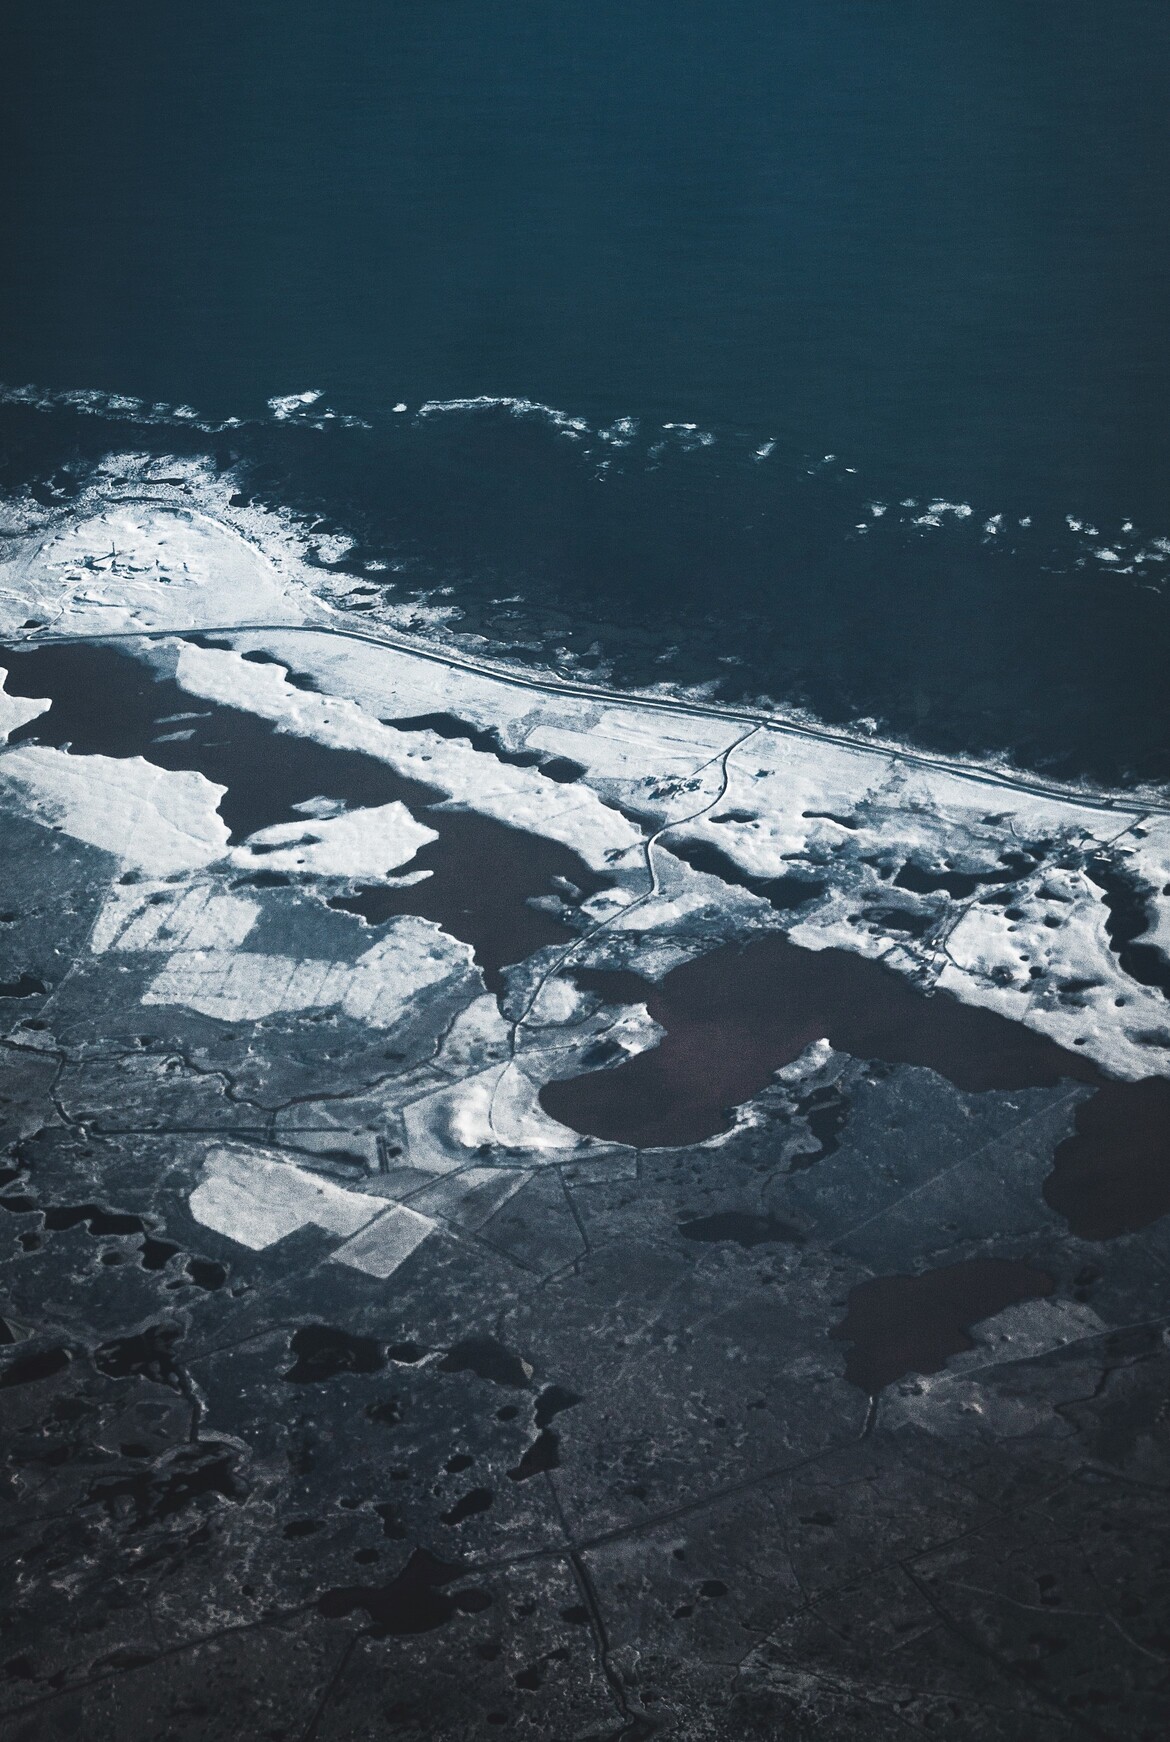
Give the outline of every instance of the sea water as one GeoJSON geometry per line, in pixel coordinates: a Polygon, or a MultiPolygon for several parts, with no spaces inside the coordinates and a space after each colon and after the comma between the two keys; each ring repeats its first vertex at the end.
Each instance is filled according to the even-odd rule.
{"type": "Polygon", "coordinates": [[[1165,177],[1170,14],[1154,0],[940,6],[928,0],[646,5],[395,4],[101,7],[62,0],[27,11],[10,30],[7,267],[0,290],[2,482],[11,501],[64,509],[109,453],[154,454],[159,468],[204,453],[249,498],[316,530],[318,560],[357,614],[417,600],[420,624],[475,638],[511,659],[574,669],[621,685],[699,687],[944,750],[996,755],[1059,777],[1163,781],[1170,772],[1165,674],[1170,652],[1168,456],[1170,189],[1165,177]]]}

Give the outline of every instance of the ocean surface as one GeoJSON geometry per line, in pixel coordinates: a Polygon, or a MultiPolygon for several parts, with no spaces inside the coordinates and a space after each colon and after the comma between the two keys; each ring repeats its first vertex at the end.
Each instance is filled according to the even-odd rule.
{"type": "Polygon", "coordinates": [[[1160,1],[840,0],[625,5],[441,0],[146,7],[50,1],[9,20],[3,146],[9,187],[0,296],[0,486],[63,510],[107,453],[209,454],[246,498],[302,516],[323,535],[322,559],[402,601],[420,595],[509,658],[574,665],[620,684],[700,685],[952,751],[1003,756],[1044,773],[1114,782],[1170,780],[1170,431],[1170,107],[1170,11],[1160,1]]]}

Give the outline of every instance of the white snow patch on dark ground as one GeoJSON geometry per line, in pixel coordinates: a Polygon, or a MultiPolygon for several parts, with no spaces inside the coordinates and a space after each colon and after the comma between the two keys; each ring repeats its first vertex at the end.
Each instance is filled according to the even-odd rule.
{"type": "MultiPolygon", "coordinates": [[[[643,1006],[601,1013],[580,1000],[560,970],[593,961],[634,966],[650,978],[730,937],[782,926],[804,948],[842,947],[1045,1033],[1123,1079],[1156,1074],[1170,1055],[1170,1007],[1163,993],[1124,974],[1106,933],[1107,906],[1082,861],[1109,851],[1151,895],[1148,942],[1167,954],[1170,817],[1156,796],[1030,789],[1003,770],[943,763],[894,747],[792,729],[789,722],[533,679],[418,640],[346,638],[354,623],[315,596],[303,544],[274,516],[235,516],[159,501],[90,499],[72,517],[45,517],[7,547],[0,569],[0,627],[9,638],[254,627],[233,636],[233,650],[183,645],[176,680],[194,697],[253,712],[286,733],[373,756],[465,808],[568,846],[613,883],[581,908],[579,933],[514,973],[531,994],[517,1026],[484,995],[469,949],[423,919],[399,918],[370,946],[337,961],[252,948],[258,902],[225,886],[241,868],[257,865],[321,880],[393,880],[434,833],[402,803],[271,826],[235,849],[216,807],[223,791],[198,774],[26,744],[0,751],[0,784],[15,809],[103,851],[142,881],[111,885],[88,948],[140,956],[149,971],[142,999],[234,1024],[327,1008],[375,1030],[398,1023],[421,991],[447,984],[456,1003],[430,1086],[401,1111],[414,1180],[466,1179],[447,1206],[465,1220],[513,1189],[481,1157],[511,1152],[513,1172],[589,1149],[537,1105],[541,1084],[572,1073],[603,1031],[625,1057],[656,1040],[643,1006]],[[761,894],[692,868],[668,851],[688,843],[716,850],[749,885],[804,872],[823,888],[798,914],[775,910],[761,894]],[[1030,852],[1007,904],[988,904],[977,881],[966,895],[899,887],[898,871],[1003,880],[1005,852],[1030,852]],[[494,732],[505,752],[532,751],[578,763],[581,777],[561,782],[471,743],[471,733],[494,732]],[[442,712],[469,724],[466,738],[385,723],[442,712]],[[309,675],[316,688],[292,686],[283,667],[309,675]],[[247,650],[264,650],[283,664],[247,662],[247,650]]],[[[252,1203],[235,1237],[262,1246],[284,1215],[302,1214],[294,1170],[237,1159],[213,1163],[191,1206],[214,1227],[252,1203]]],[[[362,1223],[362,1268],[388,1275],[422,1223],[362,1223]]],[[[43,704],[0,695],[0,724],[8,731],[43,712],[43,704]]]]}

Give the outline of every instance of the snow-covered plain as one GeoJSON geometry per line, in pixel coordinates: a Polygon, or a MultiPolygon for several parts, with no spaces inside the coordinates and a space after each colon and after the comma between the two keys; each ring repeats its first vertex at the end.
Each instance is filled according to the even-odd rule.
{"type": "MultiPolygon", "coordinates": [[[[496,667],[455,648],[364,629],[313,594],[314,575],[284,525],[207,498],[199,510],[147,482],[43,522],[11,542],[0,565],[0,629],[11,643],[105,636],[166,672],[194,699],[250,712],[285,734],[367,756],[444,794],[446,808],[472,811],[573,850],[606,884],[580,907],[563,944],[511,969],[504,1004],[486,996],[469,947],[420,917],[399,917],[374,939],[349,918],[346,949],[298,951],[286,908],[280,949],[257,942],[269,892],[238,887],[251,867],[285,875],[305,913],[354,884],[398,883],[436,831],[401,802],[348,811],[326,806],[232,846],[217,807],[225,791],[200,774],[22,742],[0,751],[0,790],[9,809],[108,855],[110,884],[86,949],[140,964],[140,1002],[237,1026],[325,1011],[375,1031],[396,1025],[424,992],[448,1001],[430,1070],[400,1094],[378,1090],[403,1146],[401,1197],[444,1189],[427,1214],[465,1227],[485,1204],[498,1207],[532,1167],[590,1151],[590,1142],[549,1119],[536,1100],[542,1082],[582,1071],[600,1036],[623,1058],[656,1041],[643,1007],[599,1009],[564,976],[566,967],[629,965],[654,980],[680,960],[751,932],[781,928],[807,949],[843,948],[1040,1031],[1125,1079],[1170,1069],[1170,1002],[1121,968],[1094,865],[1107,859],[1145,900],[1151,925],[1142,940],[1167,958],[1170,941],[1170,805],[1163,796],[1044,787],[1005,770],[955,763],[786,721],[665,697],[620,695],[496,667]],[[803,878],[792,906],[766,886],[803,878]],[[230,646],[194,645],[184,631],[217,632],[230,646]]],[[[311,1221],[349,1239],[349,1262],[383,1276],[431,1229],[431,1219],[352,1222],[351,1194],[332,1187],[310,1215],[315,1175],[278,1161],[221,1153],[212,1156],[191,1208],[207,1224],[257,1247],[311,1221]]],[[[48,703],[0,694],[0,724],[7,733],[38,717],[48,703]]]]}

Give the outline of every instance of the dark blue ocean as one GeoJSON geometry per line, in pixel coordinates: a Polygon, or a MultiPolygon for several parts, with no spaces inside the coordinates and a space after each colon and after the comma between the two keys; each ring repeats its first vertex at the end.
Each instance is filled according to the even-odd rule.
{"type": "Polygon", "coordinates": [[[5,31],[5,245],[0,277],[0,380],[19,393],[0,406],[0,483],[63,504],[107,449],[211,454],[251,500],[285,505],[357,540],[347,561],[407,594],[445,588],[465,627],[517,659],[574,658],[621,683],[713,683],[725,698],[758,696],[944,749],[999,754],[1045,772],[1115,781],[1170,778],[1170,430],[1170,10],[1162,0],[643,0],[338,0],[207,0],[197,7],[48,0],[10,14],[5,31]]]}

